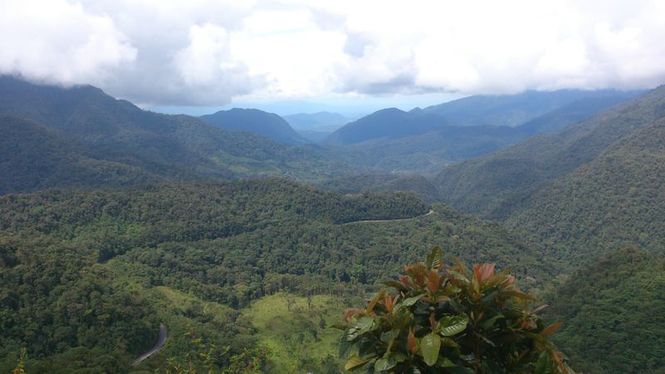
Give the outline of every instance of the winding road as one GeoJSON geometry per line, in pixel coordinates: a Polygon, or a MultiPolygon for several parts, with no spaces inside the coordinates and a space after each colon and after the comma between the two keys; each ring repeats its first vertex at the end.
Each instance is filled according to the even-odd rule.
{"type": "Polygon", "coordinates": [[[407,218],[390,219],[376,220],[361,220],[343,223],[339,225],[347,225],[359,223],[370,223],[391,222],[406,221],[426,217],[434,213],[434,209],[430,209],[428,213],[418,216],[407,218]]]}
{"type": "Polygon", "coordinates": [[[157,341],[151,350],[141,355],[133,362],[132,366],[137,366],[143,361],[159,351],[164,345],[166,341],[167,337],[167,330],[164,324],[162,323],[159,330],[159,336],[157,341]]]}

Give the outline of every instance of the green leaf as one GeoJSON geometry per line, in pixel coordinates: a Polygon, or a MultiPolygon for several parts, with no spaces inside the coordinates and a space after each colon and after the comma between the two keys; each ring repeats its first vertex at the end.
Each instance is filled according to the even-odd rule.
{"type": "Polygon", "coordinates": [[[365,316],[360,318],[354,326],[348,330],[347,335],[347,341],[354,341],[357,337],[370,331],[374,329],[375,325],[374,318],[365,316]]]}
{"type": "Polygon", "coordinates": [[[425,362],[428,366],[432,366],[436,363],[438,359],[441,342],[439,336],[434,333],[431,333],[422,338],[420,345],[423,356],[425,362]]]}
{"type": "Polygon", "coordinates": [[[551,374],[555,371],[552,370],[550,359],[546,352],[542,352],[539,357],[538,362],[537,360],[536,365],[534,373],[537,374],[551,374]]]}
{"type": "Polygon", "coordinates": [[[442,253],[442,251],[440,247],[434,247],[431,251],[426,260],[427,261],[426,265],[431,269],[438,268],[441,263],[442,253]]]}
{"type": "Polygon", "coordinates": [[[447,337],[443,337],[445,338],[442,338],[442,345],[445,347],[455,348],[459,348],[459,344],[452,339],[447,337]]]}
{"type": "Polygon", "coordinates": [[[388,343],[398,337],[398,336],[400,332],[399,330],[391,330],[381,334],[381,341],[388,343]]]}
{"type": "Polygon", "coordinates": [[[352,356],[346,363],[344,367],[345,370],[353,370],[363,365],[364,365],[370,361],[372,357],[363,359],[357,356],[352,356]]]}
{"type": "Polygon", "coordinates": [[[405,299],[400,303],[400,305],[408,307],[413,305],[419,300],[426,295],[422,294],[417,296],[416,296],[405,299]]]}
{"type": "Polygon", "coordinates": [[[466,329],[468,322],[468,317],[465,315],[458,315],[456,316],[447,316],[442,318],[437,325],[437,329],[442,336],[450,337],[458,334],[462,332],[466,329]]]}
{"type": "Polygon", "coordinates": [[[492,327],[496,322],[498,320],[506,317],[502,314],[500,313],[486,320],[481,323],[481,327],[484,329],[488,329],[492,327]]]}
{"type": "Polygon", "coordinates": [[[437,367],[448,368],[452,368],[457,366],[454,362],[449,359],[448,357],[443,356],[439,358],[437,362],[437,367]]]}
{"type": "Polygon", "coordinates": [[[394,367],[397,363],[394,359],[390,358],[380,358],[375,362],[374,366],[374,370],[377,371],[386,371],[394,367]]]}

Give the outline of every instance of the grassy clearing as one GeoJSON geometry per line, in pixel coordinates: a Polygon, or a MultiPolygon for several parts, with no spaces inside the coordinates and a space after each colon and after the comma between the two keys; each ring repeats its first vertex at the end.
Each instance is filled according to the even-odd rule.
{"type": "Polygon", "coordinates": [[[259,342],[270,350],[271,362],[270,372],[279,373],[335,373],[340,372],[340,362],[337,357],[338,343],[341,331],[330,326],[340,323],[345,307],[341,301],[326,295],[317,295],[310,298],[295,296],[287,293],[280,293],[264,297],[256,301],[243,311],[243,315],[251,321],[258,331],[259,342]]]}

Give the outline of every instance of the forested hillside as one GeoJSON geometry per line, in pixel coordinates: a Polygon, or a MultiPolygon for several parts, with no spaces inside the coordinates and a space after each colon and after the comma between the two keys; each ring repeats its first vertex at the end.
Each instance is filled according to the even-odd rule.
{"type": "Polygon", "coordinates": [[[445,201],[462,210],[492,217],[506,217],[512,212],[518,210],[526,199],[539,188],[559,177],[571,172],[594,159],[609,147],[635,130],[652,124],[659,119],[665,116],[665,87],[660,87],[633,100],[602,113],[587,121],[551,135],[539,136],[493,154],[447,167],[436,178],[441,193],[445,201]]]}
{"type": "Polygon", "coordinates": [[[574,368],[583,373],[661,373],[665,368],[665,262],[663,258],[635,249],[623,248],[607,255],[575,272],[550,298],[551,309],[546,313],[549,319],[564,321],[562,329],[554,338],[569,357],[574,368]]]}
{"type": "MultiPolygon", "coordinates": [[[[22,344],[28,348],[30,372],[65,372],[75,365],[92,368],[110,367],[117,371],[128,371],[132,358],[152,346],[160,323],[166,323],[170,337],[162,354],[145,362],[145,368],[164,366],[168,356],[182,364],[212,343],[216,347],[210,362],[215,367],[255,362],[269,368],[271,357],[256,340],[262,333],[235,312],[252,301],[281,290],[303,295],[314,294],[357,295],[374,283],[395,274],[402,264],[421,257],[432,245],[444,245],[447,255],[496,263],[511,268],[534,288],[543,282],[546,273],[537,263],[537,254],[500,227],[466,217],[437,204],[428,216],[429,207],[408,194],[340,195],[281,180],[260,180],[212,184],[181,184],[158,187],[85,192],[53,191],[0,197],[1,288],[0,294],[2,337],[0,347],[4,368],[12,366],[22,344]]],[[[308,363],[308,368],[326,363],[308,363]]]]}
{"type": "Polygon", "coordinates": [[[558,179],[537,191],[522,204],[523,208],[512,214],[507,221],[509,227],[523,229],[535,236],[535,240],[557,252],[557,256],[571,260],[584,261],[597,256],[608,250],[628,245],[633,245],[665,255],[665,118],[638,130],[607,149],[592,161],[582,166],[573,172],[558,179]]]}
{"type": "Polygon", "coordinates": [[[161,180],[158,176],[151,174],[140,168],[117,162],[95,159],[89,156],[86,148],[73,141],[67,141],[49,129],[31,122],[7,116],[0,116],[0,176],[0,194],[22,191],[32,191],[54,186],[85,187],[94,187],[136,185],[155,183],[161,180]]]}
{"type": "MultiPolygon", "coordinates": [[[[182,115],[165,115],[142,110],[129,102],[112,98],[96,88],[89,86],[76,86],[69,88],[35,85],[4,75],[0,80],[0,114],[33,122],[48,129],[61,139],[59,147],[61,153],[76,143],[76,149],[84,151],[87,157],[107,163],[122,164],[125,169],[132,170],[140,169],[147,173],[170,179],[232,178],[245,176],[288,175],[298,178],[315,179],[333,174],[346,168],[331,160],[319,149],[312,147],[296,147],[280,144],[258,135],[215,128],[196,118],[182,115]]],[[[32,180],[28,184],[43,184],[41,187],[71,185],[52,178],[47,182],[32,180]]],[[[113,169],[100,172],[100,181],[90,184],[99,185],[104,179],[114,179],[113,169]]],[[[3,161],[10,167],[22,164],[20,160],[14,156],[3,161]]],[[[15,147],[28,144],[29,140],[17,142],[15,147]]],[[[36,174],[36,170],[25,170],[27,176],[36,174]]],[[[26,148],[23,153],[31,151],[26,148]]]]}

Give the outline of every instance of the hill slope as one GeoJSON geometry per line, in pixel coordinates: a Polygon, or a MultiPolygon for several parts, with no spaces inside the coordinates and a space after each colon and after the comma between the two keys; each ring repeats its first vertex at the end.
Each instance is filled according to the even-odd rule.
{"type": "Polygon", "coordinates": [[[552,307],[547,313],[550,319],[564,322],[562,330],[554,335],[554,339],[571,360],[572,367],[583,373],[662,373],[665,368],[665,262],[662,257],[656,257],[635,249],[621,249],[606,256],[574,273],[550,298],[552,307]]]}
{"type": "Polygon", "coordinates": [[[472,96],[425,108],[423,112],[436,115],[444,118],[451,124],[459,126],[479,126],[486,125],[515,127],[550,112],[584,99],[610,97],[617,95],[622,96],[626,94],[609,90],[590,91],[572,90],[559,90],[557,91],[527,91],[523,93],[510,95],[486,95],[472,96]]]}
{"type": "Polygon", "coordinates": [[[436,180],[445,201],[462,210],[492,217],[505,217],[519,208],[525,199],[540,187],[594,159],[609,147],[635,130],[649,125],[665,116],[665,87],[661,87],[581,123],[554,134],[539,136],[493,154],[447,167],[437,176],[436,180]]]}
{"type": "Polygon", "coordinates": [[[66,141],[47,129],[34,123],[11,117],[0,116],[0,176],[0,194],[22,191],[31,191],[51,187],[110,187],[154,183],[161,179],[146,172],[139,168],[116,162],[94,159],[88,156],[85,147],[70,141],[66,141]]]}
{"type": "Polygon", "coordinates": [[[40,124],[46,127],[66,142],[74,142],[84,147],[91,158],[124,164],[130,167],[140,168],[149,173],[175,179],[218,178],[231,178],[241,176],[272,175],[290,175],[313,178],[331,172],[330,161],[318,149],[310,147],[293,147],[277,143],[253,134],[217,129],[196,118],[180,115],[165,115],[144,111],[126,101],[117,100],[90,86],[78,86],[66,89],[54,86],[40,86],[5,76],[0,78],[0,113],[40,124]]]}
{"type": "Polygon", "coordinates": [[[445,121],[434,115],[423,114],[421,111],[410,112],[406,112],[396,108],[383,109],[361,118],[342,127],[331,134],[325,141],[329,144],[345,145],[359,143],[375,139],[393,139],[421,133],[434,129],[443,125],[445,121]]]}
{"type": "Polygon", "coordinates": [[[557,248],[560,255],[570,259],[577,258],[581,260],[596,256],[606,250],[631,244],[665,254],[665,133],[665,116],[655,123],[637,130],[607,149],[592,161],[544,186],[524,201],[521,209],[513,213],[506,222],[511,227],[518,227],[532,233],[537,240],[550,247],[557,248]]]}
{"type": "Polygon", "coordinates": [[[424,109],[417,109],[407,112],[392,108],[376,112],[340,128],[327,138],[327,144],[338,146],[340,152],[356,163],[369,169],[384,172],[415,172],[436,173],[449,164],[484,155],[508,147],[536,134],[552,132],[589,118],[601,111],[634,96],[636,92],[598,91],[558,91],[550,93],[530,92],[518,95],[498,96],[476,96],[424,109]],[[527,121],[523,123],[514,122],[516,118],[527,121]]]}
{"type": "Polygon", "coordinates": [[[227,130],[243,131],[253,133],[270,139],[279,142],[287,144],[300,144],[308,142],[295,132],[285,120],[276,114],[270,113],[255,109],[245,109],[235,108],[227,111],[219,111],[213,114],[201,116],[200,118],[207,123],[219,128],[227,130]]]}

